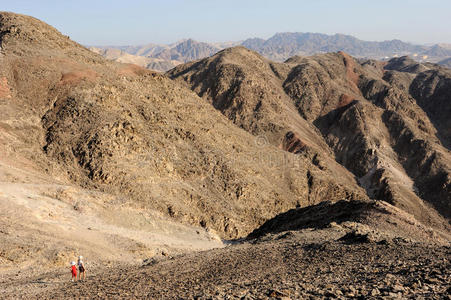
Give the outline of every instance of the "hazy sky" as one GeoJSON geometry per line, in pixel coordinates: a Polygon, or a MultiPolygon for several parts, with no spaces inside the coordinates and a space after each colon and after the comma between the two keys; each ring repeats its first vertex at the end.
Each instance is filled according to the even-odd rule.
{"type": "Polygon", "coordinates": [[[256,0],[193,0],[189,1],[173,0],[152,1],[124,0],[0,0],[0,9],[34,16],[50,24],[76,41],[86,45],[117,45],[155,43],[171,43],[183,38],[191,38],[202,41],[221,41],[240,40],[250,37],[268,38],[277,32],[315,32],[331,34],[338,33],[350,34],[365,40],[379,40],[399,39],[410,42],[421,43],[451,43],[451,0],[429,0],[425,1],[409,0],[380,0],[376,1],[364,0],[280,0],[276,1],[256,0]]]}

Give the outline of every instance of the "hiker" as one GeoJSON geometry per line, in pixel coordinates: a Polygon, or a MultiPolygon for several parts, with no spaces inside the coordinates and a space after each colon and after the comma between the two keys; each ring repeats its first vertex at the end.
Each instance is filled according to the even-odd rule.
{"type": "Polygon", "coordinates": [[[77,269],[76,264],[73,260],[71,263],[71,270],[72,278],[72,282],[77,281],[77,269]]]}
{"type": "Polygon", "coordinates": [[[85,279],[86,270],[84,264],[82,260],[84,258],[81,256],[78,257],[78,262],[79,276],[79,280],[80,280],[82,276],[83,280],[85,279]]]}

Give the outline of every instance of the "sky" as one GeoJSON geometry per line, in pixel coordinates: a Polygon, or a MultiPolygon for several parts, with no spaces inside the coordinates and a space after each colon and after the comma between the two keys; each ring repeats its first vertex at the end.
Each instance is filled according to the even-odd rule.
{"type": "Polygon", "coordinates": [[[150,43],[172,43],[185,38],[208,42],[237,41],[253,37],[268,38],[278,32],[314,32],[330,34],[340,33],[352,35],[363,40],[378,41],[396,39],[419,44],[444,43],[451,43],[451,0],[430,0],[426,1],[408,0],[307,0],[281,0],[275,1],[259,0],[160,0],[76,0],[0,0],[0,11],[10,11],[33,16],[44,21],[79,43],[86,45],[140,45],[150,43]]]}

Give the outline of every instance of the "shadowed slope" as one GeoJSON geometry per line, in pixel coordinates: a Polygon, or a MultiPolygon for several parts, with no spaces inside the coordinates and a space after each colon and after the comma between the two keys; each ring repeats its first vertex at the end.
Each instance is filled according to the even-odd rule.
{"type": "Polygon", "coordinates": [[[377,235],[396,237],[401,237],[415,240],[419,242],[427,242],[449,245],[451,236],[446,232],[436,231],[419,223],[412,215],[387,203],[379,201],[340,201],[335,203],[325,202],[315,205],[303,208],[296,208],[283,213],[268,221],[248,235],[247,239],[252,239],[259,238],[268,234],[276,234],[280,232],[307,229],[318,230],[328,228],[352,228],[361,234],[374,235],[370,238],[377,238],[377,235]]]}

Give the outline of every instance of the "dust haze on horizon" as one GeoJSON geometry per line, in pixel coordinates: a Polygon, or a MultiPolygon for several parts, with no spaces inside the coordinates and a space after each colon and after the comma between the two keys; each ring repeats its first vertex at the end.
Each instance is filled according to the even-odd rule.
{"type": "Polygon", "coordinates": [[[188,2],[179,0],[161,1],[128,1],[125,6],[124,1],[93,1],[61,2],[49,0],[40,1],[18,0],[19,1],[1,3],[0,10],[14,12],[33,16],[53,25],[64,34],[85,45],[140,45],[149,43],[166,44],[189,38],[207,42],[216,42],[237,41],[255,37],[268,38],[278,32],[310,32],[330,34],[338,33],[351,35],[363,40],[372,41],[379,41],[396,39],[417,44],[451,43],[451,21],[446,13],[451,11],[451,2],[435,0],[426,2],[416,0],[393,3],[385,0],[374,3],[364,3],[352,0],[341,4],[331,0],[309,1],[300,1],[286,0],[275,3],[270,1],[231,1],[225,2],[201,0],[188,2]]]}

